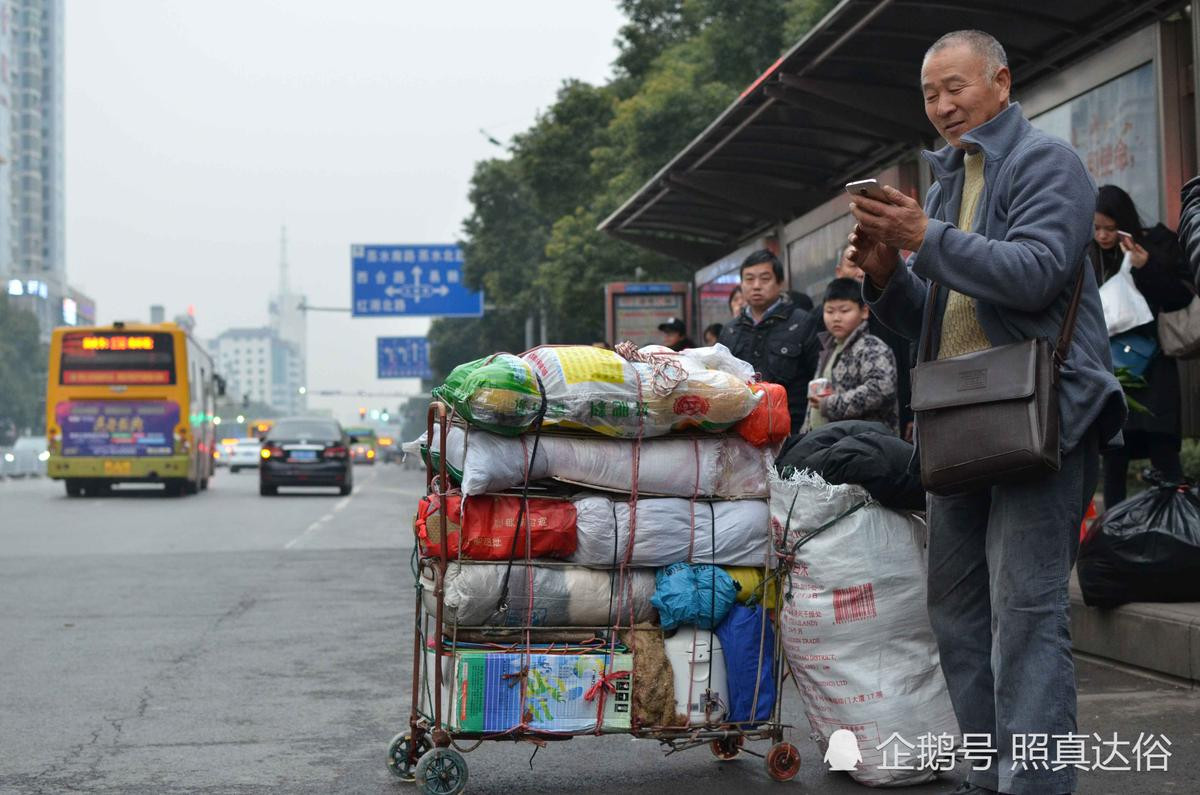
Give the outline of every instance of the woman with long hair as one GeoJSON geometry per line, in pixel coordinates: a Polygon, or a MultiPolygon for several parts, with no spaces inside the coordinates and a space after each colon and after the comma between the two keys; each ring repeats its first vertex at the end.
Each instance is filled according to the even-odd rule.
{"type": "MultiPolygon", "coordinates": [[[[1185,308],[1191,299],[1189,269],[1176,234],[1160,223],[1148,228],[1144,226],[1132,198],[1118,186],[1104,185],[1099,190],[1094,220],[1094,235],[1091,257],[1100,284],[1117,274],[1126,255],[1130,260],[1134,284],[1145,299],[1155,318],[1131,331],[1157,343],[1157,318],[1159,313],[1185,308]]],[[[1126,444],[1123,448],[1104,454],[1104,500],[1107,508],[1125,499],[1128,466],[1132,459],[1149,458],[1153,466],[1164,478],[1181,481],[1183,475],[1180,457],[1181,433],[1181,400],[1179,375],[1175,359],[1156,350],[1144,373],[1145,387],[1127,389],[1129,398],[1144,407],[1146,411],[1131,411],[1123,431],[1126,444]]]]}

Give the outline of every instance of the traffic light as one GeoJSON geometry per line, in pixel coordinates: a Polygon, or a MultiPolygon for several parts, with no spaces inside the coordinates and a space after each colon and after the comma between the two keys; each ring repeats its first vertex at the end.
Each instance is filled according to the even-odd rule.
{"type": "Polygon", "coordinates": [[[360,420],[365,419],[368,410],[364,407],[359,407],[358,411],[360,418],[360,420]]]}

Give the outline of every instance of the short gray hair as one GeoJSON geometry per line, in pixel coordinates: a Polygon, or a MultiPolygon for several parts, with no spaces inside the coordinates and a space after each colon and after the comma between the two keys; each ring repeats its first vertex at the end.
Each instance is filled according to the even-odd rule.
{"type": "Polygon", "coordinates": [[[979,30],[968,29],[949,32],[943,35],[930,46],[924,55],[923,63],[934,53],[952,46],[964,45],[985,60],[988,79],[993,79],[1000,69],[1008,66],[1007,54],[1000,42],[990,34],[979,30]]]}

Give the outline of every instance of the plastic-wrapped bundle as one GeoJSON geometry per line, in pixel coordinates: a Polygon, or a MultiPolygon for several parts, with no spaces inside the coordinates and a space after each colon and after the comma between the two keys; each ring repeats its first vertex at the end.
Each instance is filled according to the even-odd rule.
{"type": "MultiPolygon", "coordinates": [[[[628,441],[601,437],[568,437],[543,434],[539,439],[537,457],[530,468],[533,441],[529,436],[514,438],[451,425],[447,435],[447,467],[465,495],[478,495],[521,486],[528,470],[529,481],[552,478],[577,485],[624,492],[631,491],[635,446],[628,441]]],[[[764,498],[768,495],[767,474],[771,464],[769,454],[736,435],[719,435],[687,438],[657,438],[643,440],[638,447],[638,494],[686,497],[695,495],[729,498],[764,498]]],[[[419,455],[425,443],[425,435],[403,446],[408,455],[419,455]]]]}
{"type": "MultiPolygon", "coordinates": [[[[498,610],[498,603],[504,593],[504,578],[510,564],[448,564],[444,586],[444,619],[448,625],[455,622],[464,626],[523,626],[530,618],[529,575],[532,571],[532,626],[594,626],[657,621],[657,614],[650,601],[655,591],[654,570],[628,569],[624,576],[619,571],[603,571],[576,566],[546,566],[519,561],[511,564],[505,611],[498,610]]],[[[433,574],[426,568],[422,573],[422,596],[425,609],[432,616],[436,611],[433,574]]]]}
{"type": "Polygon", "coordinates": [[[434,390],[434,396],[449,403],[473,425],[507,435],[519,435],[535,425],[543,397],[537,382],[540,377],[546,404],[543,424],[592,430],[608,436],[625,438],[661,436],[675,430],[695,428],[718,432],[729,428],[751,413],[761,396],[749,388],[751,369],[719,345],[677,353],[659,346],[649,346],[637,352],[638,361],[631,361],[615,352],[590,346],[550,346],[533,349],[519,357],[503,354],[466,363],[452,370],[445,383],[434,390]]]}
{"type": "MultiPolygon", "coordinates": [[[[770,510],[766,500],[698,502],[677,498],[650,498],[637,501],[637,529],[634,534],[631,566],[665,566],[691,558],[693,562],[726,565],[762,566],[770,560],[770,510]]],[[[575,552],[566,559],[574,563],[592,566],[617,566],[624,562],[629,545],[630,507],[628,501],[611,499],[603,495],[587,495],[574,498],[577,527],[575,552]]]]}

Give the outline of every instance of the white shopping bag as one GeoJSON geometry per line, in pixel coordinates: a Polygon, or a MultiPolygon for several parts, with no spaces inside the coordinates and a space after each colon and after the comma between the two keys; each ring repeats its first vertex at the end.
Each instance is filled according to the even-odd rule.
{"type": "Polygon", "coordinates": [[[1126,252],[1118,272],[1102,285],[1099,290],[1108,333],[1110,337],[1140,326],[1153,320],[1153,315],[1145,299],[1137,288],[1133,280],[1130,254],[1126,252]]]}

